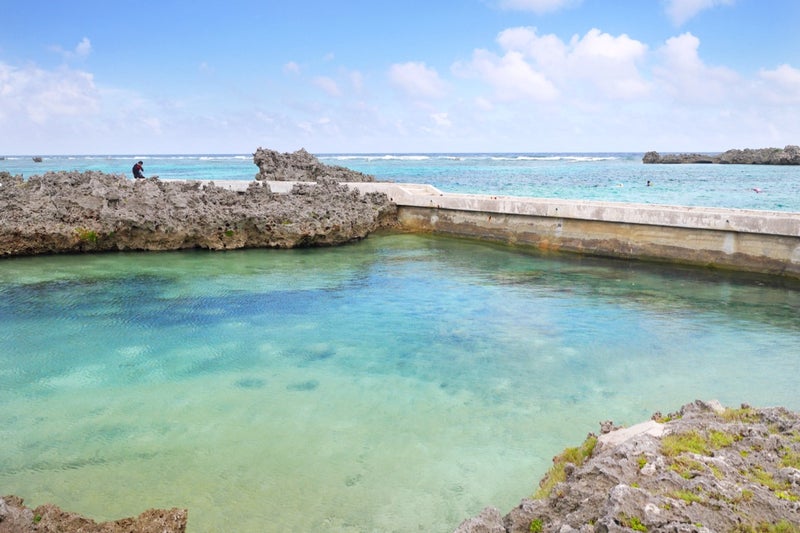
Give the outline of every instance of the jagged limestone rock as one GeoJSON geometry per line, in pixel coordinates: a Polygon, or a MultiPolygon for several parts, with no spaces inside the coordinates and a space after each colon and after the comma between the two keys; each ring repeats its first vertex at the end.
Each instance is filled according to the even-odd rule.
{"type": "Polygon", "coordinates": [[[646,152],[642,161],[646,164],[696,164],[700,163],[719,164],[748,164],[771,165],[800,165],[800,147],[793,145],[787,145],[784,149],[776,148],[748,149],[741,150],[733,149],[717,155],[690,153],[661,155],[655,151],[646,152]]]}
{"type": "MultiPolygon", "coordinates": [[[[712,531],[800,531],[800,415],[781,408],[755,409],[745,405],[737,409],[725,409],[717,402],[697,401],[666,417],[655,415],[656,420],[587,439],[596,441],[589,454],[575,463],[565,462],[581,456],[567,452],[554,459],[554,469],[542,480],[543,494],[525,499],[503,518],[501,531],[509,533],[548,532],[602,532],[639,530],[651,532],[712,531]]],[[[469,519],[460,525],[458,533],[485,532],[486,520],[469,519]]],[[[481,516],[493,516],[490,508],[481,516]]]]}
{"type": "Polygon", "coordinates": [[[168,510],[150,509],[142,513],[137,517],[99,523],[75,513],[67,512],[52,504],[47,504],[31,509],[25,506],[22,498],[11,495],[0,498],[0,533],[185,533],[189,512],[185,509],[172,508],[168,510]]]}
{"type": "Polygon", "coordinates": [[[259,171],[256,175],[256,180],[277,181],[309,181],[316,182],[323,178],[339,182],[371,182],[375,181],[374,177],[344,167],[324,164],[304,149],[291,153],[283,153],[259,147],[253,155],[255,164],[259,167],[259,171]]]}
{"type": "Polygon", "coordinates": [[[123,250],[167,250],[202,248],[215,250],[262,247],[282,248],[335,245],[363,238],[376,229],[395,224],[396,207],[384,193],[361,194],[324,177],[314,186],[297,187],[289,194],[273,194],[267,185],[255,181],[242,193],[209,184],[203,186],[198,182],[166,182],[154,177],[132,181],[123,176],[94,172],[50,172],[27,180],[0,172],[0,256],[123,250]]]}

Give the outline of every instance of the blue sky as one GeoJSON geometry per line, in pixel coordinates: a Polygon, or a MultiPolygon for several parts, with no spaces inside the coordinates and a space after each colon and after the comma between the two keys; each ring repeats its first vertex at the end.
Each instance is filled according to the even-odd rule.
{"type": "Polygon", "coordinates": [[[620,151],[705,151],[800,144],[800,2],[793,0],[410,0],[399,2],[312,0],[231,0],[224,2],[161,0],[0,0],[4,28],[0,37],[0,154],[250,153],[260,146],[288,152],[303,147],[314,153],[620,151]]]}

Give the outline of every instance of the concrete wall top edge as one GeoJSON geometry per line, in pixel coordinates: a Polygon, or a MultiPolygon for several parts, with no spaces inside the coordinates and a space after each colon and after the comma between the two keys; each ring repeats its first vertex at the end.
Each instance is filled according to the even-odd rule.
{"type": "Polygon", "coordinates": [[[514,197],[504,196],[460,194],[438,192],[438,194],[415,194],[393,199],[397,204],[407,206],[493,213],[502,215],[540,216],[635,224],[681,227],[800,237],[800,213],[735,209],[594,201],[514,197]]]}

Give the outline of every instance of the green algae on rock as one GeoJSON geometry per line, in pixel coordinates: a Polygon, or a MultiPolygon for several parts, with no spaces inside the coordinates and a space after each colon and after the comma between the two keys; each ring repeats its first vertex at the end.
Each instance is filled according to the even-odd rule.
{"type": "Polygon", "coordinates": [[[494,508],[487,508],[476,517],[466,520],[456,529],[456,533],[520,533],[535,530],[544,532],[673,531],[733,531],[742,532],[773,531],[800,532],[800,415],[782,408],[758,409],[745,405],[738,409],[725,408],[716,401],[696,401],[682,407],[679,413],[664,417],[658,412],[652,420],[629,428],[606,428],[587,457],[579,453],[577,462],[564,464],[567,453],[554,458],[555,465],[563,474],[563,481],[553,482],[549,476],[541,481],[547,489],[538,499],[527,498],[504,517],[494,508]]]}

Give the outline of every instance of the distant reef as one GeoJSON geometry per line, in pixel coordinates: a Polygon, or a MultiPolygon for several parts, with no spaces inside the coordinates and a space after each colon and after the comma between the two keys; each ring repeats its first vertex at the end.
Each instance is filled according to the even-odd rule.
{"type": "Polygon", "coordinates": [[[700,154],[696,153],[670,154],[662,155],[655,151],[646,152],[642,161],[646,164],[742,164],[769,165],[800,165],[800,147],[796,145],[788,145],[782,149],[777,148],[743,149],[732,149],[717,155],[700,154]]]}
{"type": "Polygon", "coordinates": [[[636,531],[682,533],[737,532],[735,533],[800,532],[800,415],[782,408],[754,408],[744,404],[738,408],[726,408],[714,400],[708,402],[696,401],[669,415],[654,414],[650,421],[626,428],[616,428],[611,421],[601,423],[601,435],[590,434],[584,443],[553,458],[553,467],[541,482],[538,491],[504,516],[495,508],[487,507],[478,516],[466,520],[456,529],[456,533],[619,533],[636,531]]]}

